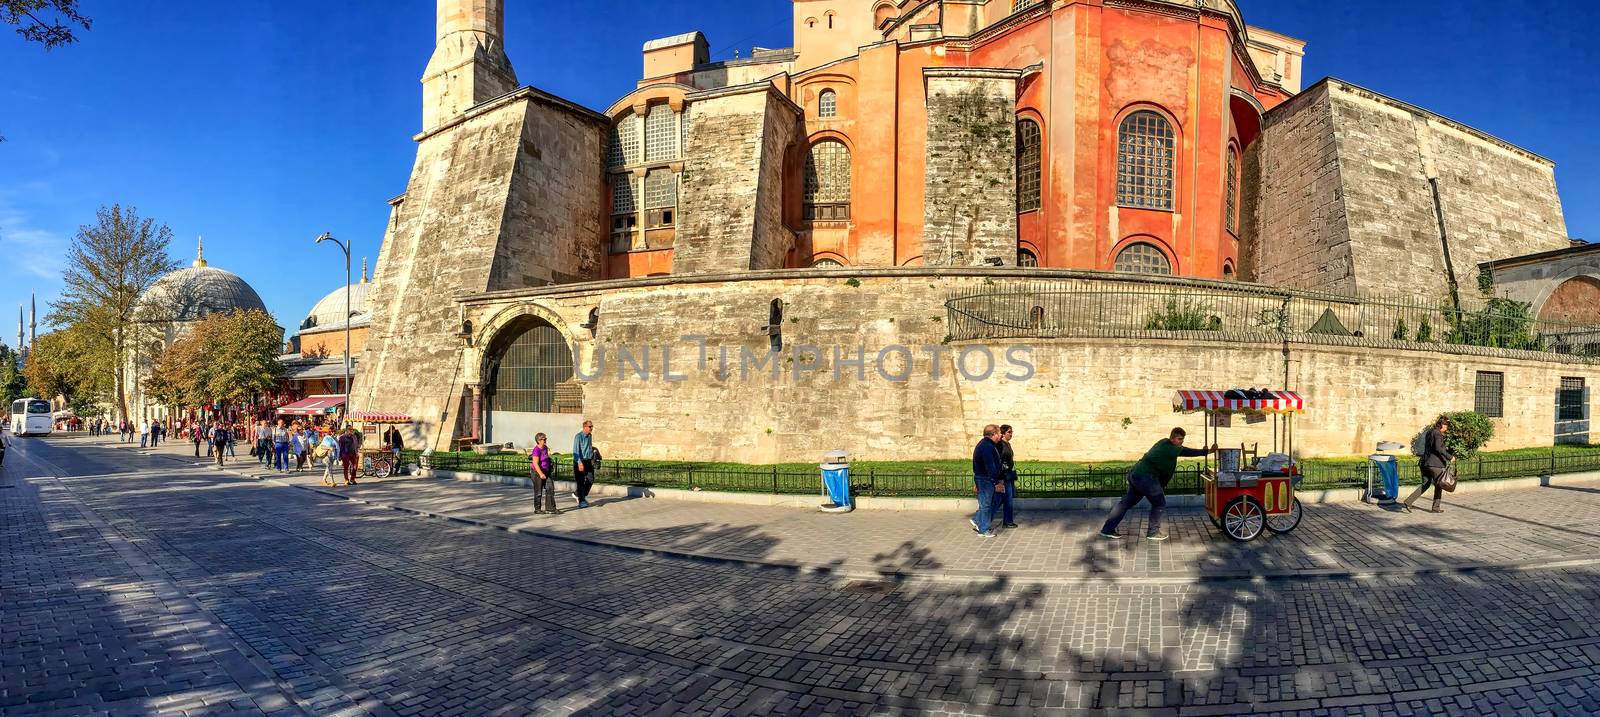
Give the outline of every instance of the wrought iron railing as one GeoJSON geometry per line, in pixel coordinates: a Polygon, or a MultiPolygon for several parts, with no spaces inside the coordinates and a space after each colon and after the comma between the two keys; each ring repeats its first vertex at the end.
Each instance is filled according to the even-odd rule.
{"type": "MultiPolygon", "coordinates": [[[[692,464],[667,465],[604,461],[596,477],[598,483],[655,488],[781,494],[818,494],[821,487],[819,471],[757,466],[733,468],[692,464]]],[[[1111,463],[1074,470],[1020,469],[1016,492],[1022,498],[1097,497],[1120,495],[1126,489],[1125,476],[1130,463],[1111,463]]],[[[964,472],[913,472],[868,466],[858,466],[851,474],[852,491],[858,495],[886,497],[962,497],[973,495],[973,476],[964,472]]],[[[1480,457],[1458,463],[1460,480],[1469,481],[1600,471],[1600,448],[1592,452],[1553,451],[1548,454],[1480,457]]],[[[416,451],[405,451],[405,462],[439,470],[523,477],[530,475],[527,455],[517,452],[480,455],[468,452],[422,454],[416,451]]],[[[1301,491],[1366,487],[1368,467],[1365,463],[1311,461],[1302,462],[1301,491]]],[[[1173,495],[1195,495],[1201,491],[1201,465],[1184,463],[1166,489],[1173,495]]],[[[1401,456],[1398,463],[1402,484],[1418,484],[1422,480],[1416,457],[1401,456]]],[[[555,472],[557,479],[571,479],[571,462],[557,460],[555,472]]]]}
{"type": "Polygon", "coordinates": [[[1600,326],[1538,320],[1531,315],[1527,304],[1499,298],[1465,300],[1459,310],[1447,301],[1412,297],[1362,297],[1316,292],[1287,291],[1249,284],[1232,285],[1123,281],[1070,280],[1048,281],[992,282],[955,293],[946,302],[952,341],[1008,338],[1091,337],[1146,332],[1162,335],[1180,331],[1193,338],[1283,340],[1325,336],[1341,336],[1398,341],[1419,347],[1471,346],[1538,351],[1600,357],[1600,326]]]}

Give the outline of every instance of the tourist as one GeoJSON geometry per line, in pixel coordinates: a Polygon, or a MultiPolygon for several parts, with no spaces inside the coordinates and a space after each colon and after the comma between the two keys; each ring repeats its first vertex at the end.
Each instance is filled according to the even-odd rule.
{"type": "Polygon", "coordinates": [[[1148,500],[1151,506],[1146,538],[1153,541],[1165,541],[1169,537],[1161,528],[1161,520],[1166,504],[1164,490],[1174,475],[1178,458],[1202,456],[1210,453],[1217,448],[1191,449],[1182,447],[1187,433],[1181,428],[1173,428],[1168,437],[1153,445],[1127,475],[1128,490],[1112,511],[1100,532],[1101,537],[1118,539],[1122,537],[1117,528],[1128,511],[1142,500],[1148,500]]]}
{"type": "Polygon", "coordinates": [[[1403,503],[1404,510],[1410,513],[1413,504],[1431,485],[1433,489],[1433,502],[1429,513],[1441,513],[1442,488],[1439,482],[1453,460],[1446,438],[1450,426],[1448,417],[1440,416],[1432,427],[1425,432],[1423,439],[1423,453],[1420,464],[1423,481],[1403,503]]]}
{"type": "Polygon", "coordinates": [[[331,432],[322,435],[316,454],[324,463],[324,473],[323,484],[331,487],[335,485],[331,472],[334,462],[341,462],[341,457],[339,453],[339,442],[331,432]]]}
{"type": "Polygon", "coordinates": [[[593,426],[592,421],[584,420],[581,429],[574,437],[573,450],[575,493],[578,508],[586,508],[590,506],[586,499],[593,484],[599,456],[593,444],[592,436],[593,426]]]}
{"type": "Polygon", "coordinates": [[[150,421],[142,419],[139,426],[140,444],[140,448],[147,448],[149,444],[150,421]]]}
{"type": "Polygon", "coordinates": [[[187,428],[189,435],[189,439],[193,442],[194,448],[194,453],[195,457],[200,457],[200,446],[203,441],[203,433],[198,425],[192,425],[187,428]]]}
{"type": "Polygon", "coordinates": [[[273,463],[273,468],[281,473],[287,472],[288,466],[287,458],[290,447],[290,434],[285,419],[279,419],[276,426],[271,431],[273,463]]]}
{"type": "Polygon", "coordinates": [[[164,433],[163,423],[158,419],[151,426],[151,448],[157,447],[164,433]]]}
{"type": "Polygon", "coordinates": [[[224,467],[224,450],[227,446],[230,440],[229,432],[224,424],[218,423],[212,429],[210,440],[211,447],[219,468],[224,467]]]}
{"type": "Polygon", "coordinates": [[[1014,434],[1012,426],[1004,424],[999,427],[999,440],[997,447],[1001,464],[1002,483],[997,486],[999,494],[995,496],[995,501],[991,508],[991,527],[994,512],[1002,512],[1003,528],[1016,528],[1015,517],[1015,490],[1017,475],[1015,468],[1014,452],[1010,441],[1014,434]]]}
{"type": "Polygon", "coordinates": [[[983,436],[974,449],[972,463],[978,502],[978,511],[969,521],[975,531],[982,537],[994,537],[991,525],[991,518],[997,485],[1002,485],[1003,475],[997,443],[1000,439],[998,425],[990,424],[984,427],[983,436]]]}
{"type": "Polygon", "coordinates": [[[297,422],[292,426],[291,435],[291,449],[293,453],[294,469],[297,473],[305,467],[309,451],[313,444],[313,440],[308,431],[304,426],[297,422]]]}
{"type": "Polygon", "coordinates": [[[255,452],[259,464],[264,467],[268,466],[272,462],[271,445],[271,429],[266,421],[256,421],[254,430],[255,452]]]}
{"type": "Polygon", "coordinates": [[[546,444],[547,438],[545,433],[540,432],[535,435],[535,446],[529,450],[530,462],[530,471],[534,484],[535,514],[558,514],[559,511],[555,505],[553,483],[553,473],[554,463],[546,444]]]}
{"type": "Polygon", "coordinates": [[[359,466],[359,440],[351,427],[346,426],[341,433],[337,441],[339,456],[342,468],[342,475],[345,485],[356,485],[359,466]]]}

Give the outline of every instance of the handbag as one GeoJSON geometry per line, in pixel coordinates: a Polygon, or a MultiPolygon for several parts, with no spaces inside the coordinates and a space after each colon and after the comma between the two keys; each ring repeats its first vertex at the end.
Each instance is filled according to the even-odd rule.
{"type": "Polygon", "coordinates": [[[1455,469],[1450,466],[1437,480],[1437,484],[1443,491],[1452,493],[1456,490],[1457,484],[1457,477],[1455,469]]]}

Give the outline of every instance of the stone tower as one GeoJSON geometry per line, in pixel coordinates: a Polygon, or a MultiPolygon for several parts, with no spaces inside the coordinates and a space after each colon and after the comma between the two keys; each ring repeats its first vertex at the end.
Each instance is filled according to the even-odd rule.
{"type": "Polygon", "coordinates": [[[438,0],[436,48],[423,74],[423,130],[431,130],[485,101],[512,91],[519,86],[503,47],[504,27],[504,0],[438,0]]]}

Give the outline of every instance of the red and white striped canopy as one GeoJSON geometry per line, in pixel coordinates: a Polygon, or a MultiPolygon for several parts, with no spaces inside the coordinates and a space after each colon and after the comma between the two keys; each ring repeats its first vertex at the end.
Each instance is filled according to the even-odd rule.
{"type": "Polygon", "coordinates": [[[1211,413],[1253,412],[1262,413],[1292,413],[1304,411],[1304,401],[1297,393],[1286,391],[1268,391],[1273,398],[1257,399],[1227,398],[1227,390],[1210,390],[1191,389],[1176,391],[1173,400],[1174,411],[1185,413],[1200,411],[1211,413]]]}
{"type": "Polygon", "coordinates": [[[354,412],[349,416],[350,420],[372,423],[409,423],[413,421],[408,414],[376,412],[354,412]]]}

